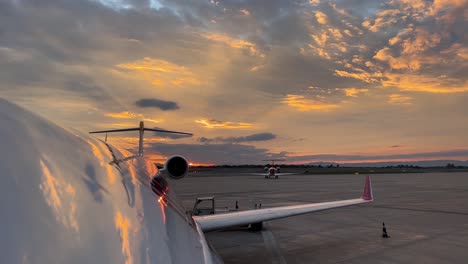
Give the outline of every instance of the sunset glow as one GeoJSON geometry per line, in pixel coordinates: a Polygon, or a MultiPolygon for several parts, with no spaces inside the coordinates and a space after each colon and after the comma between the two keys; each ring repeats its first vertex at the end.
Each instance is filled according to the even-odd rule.
{"type": "MultiPolygon", "coordinates": [[[[467,148],[468,114],[466,106],[468,95],[466,24],[468,17],[465,0],[410,1],[406,0],[353,1],[332,0],[273,1],[269,6],[253,1],[99,1],[78,1],[74,4],[57,1],[52,17],[41,4],[7,0],[2,7],[6,14],[0,25],[0,32],[5,32],[0,43],[1,95],[5,98],[21,105],[63,126],[86,132],[99,129],[136,127],[141,120],[147,126],[194,133],[193,137],[145,133],[145,154],[152,161],[163,163],[165,158],[177,154],[185,155],[196,164],[218,164],[261,163],[262,159],[278,157],[298,163],[296,155],[301,155],[305,163],[309,160],[306,153],[341,160],[356,153],[374,150],[374,154],[398,160],[468,159],[468,153],[458,151],[467,148]],[[399,157],[401,148],[386,148],[404,145],[410,153],[399,157]]],[[[137,133],[109,136],[109,143],[120,146],[134,154],[137,149],[137,133]]],[[[93,151],[100,161],[103,154],[93,151]]],[[[109,170],[109,181],[115,181],[109,170]]],[[[373,158],[364,156],[363,161],[373,158]]]]}

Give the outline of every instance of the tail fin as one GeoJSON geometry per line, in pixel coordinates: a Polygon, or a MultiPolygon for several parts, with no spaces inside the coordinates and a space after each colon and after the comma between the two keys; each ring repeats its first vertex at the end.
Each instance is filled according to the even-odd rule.
{"type": "Polygon", "coordinates": [[[365,184],[363,193],[361,197],[363,199],[368,201],[372,201],[374,200],[373,195],[371,181],[370,176],[366,176],[365,184]]]}

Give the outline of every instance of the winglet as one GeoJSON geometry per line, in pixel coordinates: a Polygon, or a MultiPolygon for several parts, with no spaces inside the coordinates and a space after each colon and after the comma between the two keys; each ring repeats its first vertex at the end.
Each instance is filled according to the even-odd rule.
{"type": "Polygon", "coordinates": [[[370,176],[366,176],[365,184],[363,193],[361,197],[363,199],[367,201],[373,201],[373,197],[371,181],[370,176]]]}

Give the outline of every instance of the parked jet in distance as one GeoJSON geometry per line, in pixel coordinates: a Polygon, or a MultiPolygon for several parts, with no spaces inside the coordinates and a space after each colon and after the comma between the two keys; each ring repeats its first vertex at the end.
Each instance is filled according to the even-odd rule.
{"type": "MultiPolygon", "coordinates": [[[[143,140],[141,136],[138,155],[132,155],[105,142],[75,131],[66,130],[30,112],[0,98],[0,131],[2,184],[0,188],[1,211],[5,221],[0,230],[2,234],[0,241],[3,251],[2,262],[7,263],[215,263],[223,261],[210,249],[203,233],[248,224],[257,224],[270,220],[324,210],[373,202],[370,178],[366,178],[364,191],[361,197],[355,199],[243,211],[216,215],[200,216],[189,216],[179,202],[169,183],[173,180],[180,180],[188,174],[188,161],[182,156],[171,156],[160,170],[143,156],[143,140]]],[[[142,123],[138,129],[141,135],[147,130],[142,123]]]]}
{"type": "Polygon", "coordinates": [[[271,165],[269,164],[266,165],[264,169],[267,172],[263,173],[255,173],[252,175],[257,175],[264,176],[265,179],[269,179],[273,177],[274,179],[278,179],[279,177],[280,176],[291,175],[295,173],[280,173],[280,168],[279,166],[275,166],[275,161],[286,161],[283,159],[271,159],[269,160],[262,160],[265,161],[271,161],[271,165]]]}

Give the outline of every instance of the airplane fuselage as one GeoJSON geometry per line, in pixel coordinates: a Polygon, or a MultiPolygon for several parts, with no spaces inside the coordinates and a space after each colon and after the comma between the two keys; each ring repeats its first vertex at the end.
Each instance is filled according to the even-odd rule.
{"type": "Polygon", "coordinates": [[[218,261],[207,245],[204,235],[198,225],[178,201],[169,180],[159,175],[157,167],[149,160],[141,157],[125,160],[126,154],[88,135],[65,130],[17,106],[0,99],[0,141],[2,156],[0,168],[3,173],[0,189],[0,200],[8,201],[1,206],[2,214],[6,217],[1,229],[2,237],[0,241],[3,246],[2,263],[213,263],[218,261]],[[109,163],[120,158],[120,162],[109,163]]]}

